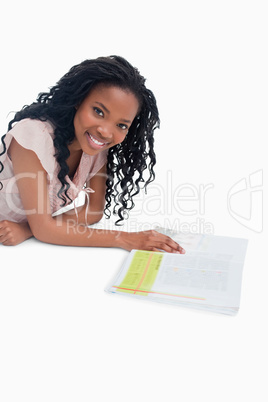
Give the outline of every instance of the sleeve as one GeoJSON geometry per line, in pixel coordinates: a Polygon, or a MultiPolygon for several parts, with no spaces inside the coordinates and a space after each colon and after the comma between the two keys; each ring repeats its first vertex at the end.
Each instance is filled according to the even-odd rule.
{"type": "Polygon", "coordinates": [[[7,134],[5,140],[7,151],[13,138],[24,148],[32,151],[36,154],[47,173],[52,176],[55,169],[56,160],[54,154],[55,156],[55,150],[53,142],[53,128],[50,123],[37,120],[29,119],[23,119],[16,124],[7,134]]]}

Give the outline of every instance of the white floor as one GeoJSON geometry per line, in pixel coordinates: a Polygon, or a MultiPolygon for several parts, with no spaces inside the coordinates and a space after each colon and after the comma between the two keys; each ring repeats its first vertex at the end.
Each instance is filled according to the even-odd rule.
{"type": "Polygon", "coordinates": [[[192,402],[197,400],[206,402],[248,400],[266,401],[268,394],[266,384],[267,377],[266,362],[268,358],[267,343],[268,336],[267,321],[267,262],[263,260],[264,237],[260,236],[256,242],[253,234],[249,244],[244,271],[240,310],[237,316],[232,317],[115,296],[105,293],[104,289],[120,267],[128,252],[118,249],[76,248],[47,245],[32,239],[14,248],[0,247],[1,264],[0,273],[0,400],[6,402],[15,402],[25,400],[29,402],[56,401],[104,401],[108,400],[127,401],[147,401],[180,400],[192,402]]]}

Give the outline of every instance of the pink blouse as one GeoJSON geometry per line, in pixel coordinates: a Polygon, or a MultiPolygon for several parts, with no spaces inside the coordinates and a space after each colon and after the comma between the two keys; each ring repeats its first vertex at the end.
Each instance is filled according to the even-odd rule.
{"type": "MultiPolygon", "coordinates": [[[[55,157],[55,150],[53,142],[54,129],[51,123],[47,121],[44,122],[27,118],[20,121],[8,132],[4,140],[7,148],[7,152],[0,156],[0,162],[4,165],[4,169],[0,174],[0,220],[8,220],[16,222],[28,221],[24,210],[16,182],[21,177],[15,177],[11,160],[8,153],[9,147],[13,138],[23,147],[33,151],[38,157],[43,167],[47,173],[47,180],[51,210],[53,214],[60,209],[62,205],[62,200],[56,195],[62,186],[57,176],[60,168],[55,157]]],[[[94,156],[83,153],[77,170],[72,180],[67,175],[65,178],[70,185],[68,192],[69,197],[74,201],[83,189],[84,185],[96,174],[107,161],[107,149],[94,156]]],[[[90,193],[93,189],[85,189],[90,193]]],[[[36,178],[31,173],[29,177],[36,178]]]]}

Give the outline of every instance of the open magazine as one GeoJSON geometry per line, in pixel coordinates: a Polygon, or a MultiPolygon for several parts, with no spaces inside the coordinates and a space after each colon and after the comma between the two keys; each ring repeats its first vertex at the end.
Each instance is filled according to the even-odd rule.
{"type": "Polygon", "coordinates": [[[186,250],[186,254],[174,254],[163,252],[156,252],[137,250],[131,251],[121,269],[112,282],[105,290],[110,293],[143,299],[201,309],[235,316],[239,309],[243,267],[248,241],[244,239],[210,235],[180,233],[162,228],[157,228],[157,230],[170,236],[175,240],[186,250]]]}

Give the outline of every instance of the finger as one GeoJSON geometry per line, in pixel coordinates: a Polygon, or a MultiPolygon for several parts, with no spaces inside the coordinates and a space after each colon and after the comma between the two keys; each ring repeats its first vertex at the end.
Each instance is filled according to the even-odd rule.
{"type": "Polygon", "coordinates": [[[9,245],[10,243],[10,239],[7,233],[6,235],[4,235],[0,236],[0,243],[2,243],[4,245],[9,245]]]}
{"type": "Polygon", "coordinates": [[[1,244],[4,240],[4,234],[0,229],[0,242],[1,244]]]}
{"type": "Polygon", "coordinates": [[[186,252],[186,250],[182,247],[179,245],[178,248],[179,253],[181,254],[185,254],[186,252]]]}
{"type": "Polygon", "coordinates": [[[175,249],[165,244],[164,243],[161,247],[161,250],[169,253],[174,253],[178,254],[179,253],[178,249],[175,249]]]}
{"type": "Polygon", "coordinates": [[[7,225],[7,221],[0,221],[0,229],[4,229],[7,225]]]}
{"type": "Polygon", "coordinates": [[[170,253],[179,252],[177,248],[175,249],[168,244],[167,239],[164,238],[163,240],[158,240],[154,242],[155,243],[151,246],[158,249],[158,251],[164,251],[170,253]]]}
{"type": "Polygon", "coordinates": [[[9,234],[9,230],[8,229],[4,227],[5,228],[0,228],[0,239],[3,237],[7,236],[9,234]]]}
{"type": "Polygon", "coordinates": [[[7,247],[12,246],[13,246],[13,243],[10,242],[10,240],[5,241],[7,242],[2,243],[2,245],[7,247]]]}
{"type": "Polygon", "coordinates": [[[183,254],[185,253],[185,250],[176,242],[171,238],[167,236],[165,236],[165,242],[167,246],[171,248],[171,252],[175,252],[183,254]]]}
{"type": "Polygon", "coordinates": [[[6,224],[2,222],[3,224],[1,228],[0,226],[0,241],[2,244],[8,240],[10,236],[10,229],[5,225],[6,224]]]}

